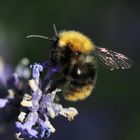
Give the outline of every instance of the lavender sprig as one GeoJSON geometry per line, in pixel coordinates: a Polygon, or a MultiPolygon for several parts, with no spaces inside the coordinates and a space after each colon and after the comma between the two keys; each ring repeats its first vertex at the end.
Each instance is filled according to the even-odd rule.
{"type": "Polygon", "coordinates": [[[4,98],[0,98],[0,108],[11,107],[17,108],[17,113],[19,114],[14,116],[17,117],[17,121],[15,122],[17,133],[16,137],[19,139],[24,138],[47,138],[53,133],[56,131],[54,127],[50,122],[50,118],[54,119],[56,117],[61,115],[62,116],[66,117],[70,121],[74,119],[74,118],[78,113],[78,111],[74,108],[73,107],[65,108],[60,104],[55,102],[56,93],[61,92],[61,88],[57,88],[52,91],[49,90],[53,84],[52,80],[53,76],[56,72],[59,72],[59,68],[58,66],[52,67],[54,66],[50,64],[50,61],[43,63],[35,63],[31,66],[30,64],[31,72],[27,66],[30,62],[25,58],[20,61],[20,62],[15,69],[15,70],[8,79],[7,82],[7,87],[4,87],[7,94],[4,98]],[[40,76],[41,72],[46,68],[47,68],[47,74],[44,79],[43,77],[41,80],[40,76]],[[33,78],[29,79],[31,73],[33,78]]]}
{"type": "MultiPolygon", "coordinates": [[[[5,73],[2,71],[0,71],[0,84],[0,88],[2,88],[1,92],[5,92],[5,96],[4,98],[0,98],[0,108],[5,108],[8,103],[10,107],[20,106],[19,105],[21,104],[19,104],[21,100],[22,96],[23,98],[23,92],[24,94],[25,90],[24,86],[27,80],[30,76],[30,72],[27,66],[29,62],[30,61],[26,58],[23,58],[12,73],[12,70],[9,65],[9,68],[8,73],[5,73]],[[2,78],[5,77],[6,81],[6,83],[1,83],[2,82],[1,78],[2,78]],[[8,76],[10,77],[7,77],[8,76]]],[[[2,63],[0,67],[2,67],[7,64],[5,64],[1,62],[2,63]]],[[[0,61],[2,61],[1,59],[0,61]]],[[[2,69],[4,69],[3,67],[2,69]]],[[[7,72],[7,70],[5,71],[7,72]]],[[[17,110],[18,112],[18,109],[17,110]]]]}
{"type": "MultiPolygon", "coordinates": [[[[35,64],[30,66],[31,69],[32,67],[32,79],[28,82],[30,87],[32,91],[31,96],[29,95],[24,96],[23,101],[22,99],[21,105],[28,108],[29,113],[26,114],[26,113],[21,112],[19,116],[19,121],[16,122],[16,126],[18,130],[22,137],[39,138],[49,137],[51,133],[55,133],[55,129],[52,125],[49,120],[49,118],[54,118],[57,116],[61,115],[68,118],[68,120],[72,120],[78,113],[78,111],[74,108],[63,108],[61,104],[55,103],[55,101],[54,101],[56,93],[61,91],[61,89],[56,89],[50,93],[45,91],[45,93],[43,93],[43,91],[39,85],[41,80],[40,77],[40,72],[44,71],[43,70],[43,68],[41,64],[39,64],[35,63],[35,64]]],[[[49,70],[49,77],[51,77],[51,73],[52,74],[58,69],[52,68],[53,69],[49,70]]],[[[47,83],[49,83],[46,88],[47,89],[51,86],[49,82],[47,83]]]]}

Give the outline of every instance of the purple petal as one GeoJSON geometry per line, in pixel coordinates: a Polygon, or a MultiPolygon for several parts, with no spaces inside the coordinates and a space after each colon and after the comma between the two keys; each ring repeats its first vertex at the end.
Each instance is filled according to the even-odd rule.
{"type": "Polygon", "coordinates": [[[6,107],[4,106],[8,103],[8,99],[0,99],[0,108],[6,107]]]}

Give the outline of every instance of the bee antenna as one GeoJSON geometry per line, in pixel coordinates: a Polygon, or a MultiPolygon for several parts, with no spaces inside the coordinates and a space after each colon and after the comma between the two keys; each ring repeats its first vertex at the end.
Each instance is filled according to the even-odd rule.
{"type": "Polygon", "coordinates": [[[25,38],[41,38],[49,40],[51,40],[49,37],[41,35],[29,35],[25,38]]]}
{"type": "Polygon", "coordinates": [[[58,34],[55,24],[53,24],[53,28],[56,36],[58,36],[58,34]]]}

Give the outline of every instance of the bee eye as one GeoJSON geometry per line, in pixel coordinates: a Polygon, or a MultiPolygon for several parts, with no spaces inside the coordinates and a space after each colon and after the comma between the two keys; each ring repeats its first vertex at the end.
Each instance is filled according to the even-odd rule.
{"type": "Polygon", "coordinates": [[[57,44],[58,42],[58,38],[59,40],[58,36],[54,35],[51,39],[51,42],[52,40],[53,44],[57,44]]]}

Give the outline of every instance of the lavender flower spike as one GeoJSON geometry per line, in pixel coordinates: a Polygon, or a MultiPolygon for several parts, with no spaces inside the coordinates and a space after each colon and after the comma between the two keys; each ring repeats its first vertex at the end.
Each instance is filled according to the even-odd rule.
{"type": "Polygon", "coordinates": [[[67,108],[63,108],[63,106],[61,104],[55,103],[55,99],[56,93],[61,91],[61,89],[57,89],[57,88],[50,92],[49,91],[48,89],[52,86],[51,79],[54,73],[58,71],[60,69],[57,67],[49,67],[47,75],[47,79],[46,77],[45,80],[48,80],[45,90],[43,89],[45,88],[40,87],[40,80],[41,82],[40,76],[40,72],[44,71],[43,70],[43,66],[40,64],[34,63],[36,64],[30,65],[30,68],[32,68],[32,79],[28,81],[28,83],[31,89],[32,90],[30,94],[26,93],[23,98],[23,99],[20,104],[23,107],[28,109],[29,113],[27,113],[23,111],[19,114],[18,118],[18,122],[16,122],[16,126],[20,135],[20,136],[32,138],[42,138],[49,137],[51,133],[53,133],[55,132],[55,128],[54,128],[49,120],[49,118],[55,119],[54,118],[61,115],[62,116],[66,117],[70,121],[74,119],[74,118],[78,113],[78,111],[74,108],[73,107],[67,108]]]}
{"type": "Polygon", "coordinates": [[[40,72],[44,71],[43,70],[43,66],[40,64],[34,63],[36,64],[30,65],[30,67],[32,70],[32,76],[35,81],[36,79],[37,84],[39,84],[39,80],[38,82],[40,76],[40,72]]]}
{"type": "MultiPolygon", "coordinates": [[[[32,73],[33,79],[31,80],[29,80],[29,84],[33,92],[32,95],[31,103],[32,102],[31,106],[29,108],[30,112],[31,111],[27,116],[25,120],[25,123],[23,124],[20,122],[16,122],[16,126],[22,134],[27,135],[29,135],[30,138],[35,137],[37,137],[38,132],[35,130],[31,128],[36,124],[36,123],[38,119],[38,111],[37,113],[39,106],[39,100],[41,99],[42,93],[40,89],[38,89],[39,82],[40,72],[41,71],[43,71],[43,67],[39,64],[35,64],[30,66],[32,69],[32,73]]],[[[28,101],[26,102],[22,101],[21,104],[26,103],[28,103],[28,101]]]]}

